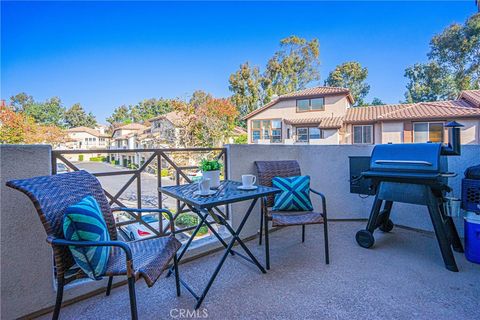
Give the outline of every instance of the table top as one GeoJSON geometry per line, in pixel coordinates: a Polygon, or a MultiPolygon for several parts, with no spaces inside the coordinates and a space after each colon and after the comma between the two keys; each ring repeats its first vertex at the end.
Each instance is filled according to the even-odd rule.
{"type": "Polygon", "coordinates": [[[262,186],[256,186],[259,188],[252,190],[241,190],[237,188],[243,184],[236,181],[226,180],[221,182],[220,186],[215,194],[210,196],[206,196],[194,195],[194,192],[199,191],[198,183],[194,183],[176,186],[168,186],[159,188],[159,191],[174,198],[198,208],[210,208],[222,205],[263,197],[281,192],[278,188],[262,186]]]}

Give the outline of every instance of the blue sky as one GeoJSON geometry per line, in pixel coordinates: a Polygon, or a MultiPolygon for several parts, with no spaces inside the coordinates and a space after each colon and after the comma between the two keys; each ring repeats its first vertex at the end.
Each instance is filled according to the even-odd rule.
{"type": "Polygon", "coordinates": [[[118,105],[135,103],[147,97],[187,98],[195,89],[203,89],[218,97],[229,96],[228,77],[244,60],[263,68],[267,60],[278,48],[278,40],[293,34],[309,39],[319,38],[322,82],[332,69],[342,62],[356,60],[369,69],[368,83],[372,86],[367,100],[377,97],[388,103],[396,103],[403,98],[406,82],[403,76],[406,67],[415,63],[425,61],[430,38],[453,22],[463,23],[476,9],[473,0],[456,2],[431,1],[421,2],[308,2],[303,3],[271,2],[256,3],[214,2],[207,3],[115,2],[1,2],[1,99],[8,99],[11,95],[24,91],[40,100],[58,95],[67,107],[79,101],[87,111],[92,111],[102,123],[118,105]]]}

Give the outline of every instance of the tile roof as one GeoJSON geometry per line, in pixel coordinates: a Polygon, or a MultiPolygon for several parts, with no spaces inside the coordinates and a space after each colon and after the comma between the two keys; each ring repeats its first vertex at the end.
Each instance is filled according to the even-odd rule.
{"type": "Polygon", "coordinates": [[[466,91],[462,91],[459,97],[459,99],[461,99],[465,100],[472,105],[477,108],[480,108],[480,90],[464,90],[466,91]]]}
{"type": "Polygon", "coordinates": [[[115,128],[114,131],[119,130],[145,130],[147,127],[142,124],[138,123],[129,123],[131,124],[126,124],[122,126],[115,128]]]}
{"type": "Polygon", "coordinates": [[[322,120],[322,118],[318,117],[311,117],[309,118],[304,118],[288,119],[284,119],[284,122],[287,124],[293,125],[304,124],[320,124],[320,123],[322,120]]]}
{"type": "Polygon", "coordinates": [[[413,104],[394,104],[392,105],[369,106],[361,107],[353,107],[348,109],[344,120],[346,123],[350,123],[369,122],[375,121],[381,116],[388,113],[393,112],[412,105],[413,104]]]}
{"type": "Polygon", "coordinates": [[[111,137],[107,134],[103,134],[96,130],[95,129],[83,126],[79,126],[81,127],[76,127],[68,129],[67,132],[85,132],[94,136],[99,137],[111,137]]]}
{"type": "Polygon", "coordinates": [[[342,127],[343,123],[344,117],[330,117],[326,118],[323,118],[320,124],[319,123],[319,128],[324,129],[337,129],[342,127]]]}
{"type": "Polygon", "coordinates": [[[244,121],[251,117],[267,109],[275,104],[280,101],[285,100],[302,97],[306,97],[340,95],[345,95],[350,101],[353,104],[354,101],[349,89],[340,87],[328,87],[321,86],[317,87],[309,88],[291,93],[282,95],[274,99],[265,105],[260,108],[253,111],[242,118],[244,121]]]}
{"type": "Polygon", "coordinates": [[[170,112],[147,120],[149,121],[153,121],[163,119],[165,119],[169,121],[173,124],[175,125],[178,122],[185,118],[182,114],[181,112],[173,111],[170,112]]]}

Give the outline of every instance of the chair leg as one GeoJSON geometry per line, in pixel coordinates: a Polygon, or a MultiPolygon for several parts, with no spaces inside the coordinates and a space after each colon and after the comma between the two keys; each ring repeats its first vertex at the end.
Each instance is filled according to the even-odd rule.
{"type": "Polygon", "coordinates": [[[264,216],[263,212],[263,208],[261,208],[260,226],[259,233],[259,245],[262,245],[262,240],[263,222],[264,216]]]}
{"type": "Polygon", "coordinates": [[[106,296],[109,296],[111,292],[111,289],[113,280],[113,276],[109,276],[107,287],[106,294],[106,296]]]}
{"type": "Polygon", "coordinates": [[[61,279],[57,279],[57,290],[56,301],[53,314],[52,316],[52,320],[57,320],[59,317],[61,307],[63,296],[64,282],[64,278],[62,277],[61,279]]]}
{"type": "Polygon", "coordinates": [[[178,268],[178,263],[177,254],[175,254],[173,260],[174,270],[175,276],[176,292],[177,296],[181,296],[180,280],[178,268]]]}
{"type": "Polygon", "coordinates": [[[302,244],[305,240],[305,225],[302,225],[302,244]]]}
{"type": "Polygon", "coordinates": [[[328,217],[324,216],[324,234],[325,252],[325,258],[326,264],[329,264],[329,252],[328,235],[328,223],[327,218],[328,217]]]}
{"type": "Polygon", "coordinates": [[[269,242],[268,225],[268,221],[267,217],[264,217],[264,223],[265,241],[265,249],[266,265],[266,269],[268,270],[270,269],[270,265],[269,246],[269,242]]]}
{"type": "Polygon", "coordinates": [[[134,320],[138,320],[138,314],[136,301],[135,282],[135,278],[136,277],[132,276],[128,278],[129,295],[130,299],[131,315],[131,319],[134,320]]]}

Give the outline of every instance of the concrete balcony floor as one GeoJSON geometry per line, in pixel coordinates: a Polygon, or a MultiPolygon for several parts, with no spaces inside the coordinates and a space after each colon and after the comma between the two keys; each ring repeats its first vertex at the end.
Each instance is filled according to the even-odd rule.
{"type": "MultiPolygon", "coordinates": [[[[376,232],[376,245],[369,250],[358,247],[354,238],[356,231],[365,227],[365,222],[332,222],[330,226],[331,264],[327,266],[324,262],[322,227],[316,226],[307,227],[306,243],[301,244],[301,229],[297,227],[286,228],[271,234],[271,270],[265,275],[240,258],[229,257],[201,308],[205,308],[209,319],[471,319],[478,318],[478,298],[480,294],[480,265],[469,263],[462,254],[454,253],[461,272],[455,273],[445,270],[434,235],[396,227],[389,235],[376,232]]],[[[171,319],[171,314],[178,317],[178,309],[193,309],[194,298],[184,288],[180,298],[175,297],[174,278],[166,279],[160,279],[154,287],[148,289],[143,280],[137,281],[137,298],[140,319],[171,319]]],[[[61,314],[61,319],[129,319],[128,291],[126,285],[113,289],[111,296],[99,295],[63,308],[61,314]]],[[[180,265],[181,276],[198,291],[203,288],[220,258],[220,252],[180,265]]],[[[263,248],[255,240],[246,243],[263,263],[263,248]]],[[[49,319],[49,315],[41,318],[49,319]]]]}

